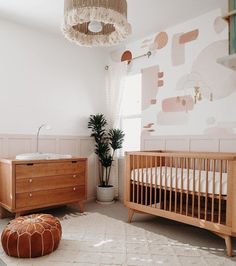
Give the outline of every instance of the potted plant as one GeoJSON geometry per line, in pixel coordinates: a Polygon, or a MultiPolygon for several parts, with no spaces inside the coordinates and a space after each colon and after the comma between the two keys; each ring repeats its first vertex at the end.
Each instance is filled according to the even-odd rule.
{"type": "Polygon", "coordinates": [[[108,124],[106,119],[103,114],[97,114],[95,115],[91,115],[88,123],[88,127],[91,131],[91,137],[93,137],[95,141],[95,153],[97,154],[99,163],[99,184],[97,187],[97,201],[99,202],[110,203],[114,201],[115,191],[113,186],[109,184],[112,164],[114,160],[115,151],[121,148],[124,140],[124,134],[122,130],[118,129],[107,129],[108,124]]]}

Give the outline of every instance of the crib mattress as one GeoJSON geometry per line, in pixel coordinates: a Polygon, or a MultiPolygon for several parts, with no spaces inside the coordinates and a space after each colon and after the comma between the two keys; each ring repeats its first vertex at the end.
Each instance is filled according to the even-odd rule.
{"type": "Polygon", "coordinates": [[[155,185],[165,187],[169,190],[172,186],[172,190],[176,189],[174,188],[198,192],[212,194],[216,194],[227,195],[227,173],[222,173],[222,182],[220,187],[221,174],[218,172],[206,171],[202,171],[190,169],[186,169],[176,168],[172,168],[172,175],[171,172],[171,167],[157,167],[155,168],[150,168],[136,169],[132,170],[131,175],[131,181],[139,181],[139,184],[142,183],[155,185]],[[208,190],[207,187],[207,175],[208,177],[208,190]],[[163,177],[160,179],[161,175],[163,177]],[[200,186],[198,185],[200,181],[200,186]]]}

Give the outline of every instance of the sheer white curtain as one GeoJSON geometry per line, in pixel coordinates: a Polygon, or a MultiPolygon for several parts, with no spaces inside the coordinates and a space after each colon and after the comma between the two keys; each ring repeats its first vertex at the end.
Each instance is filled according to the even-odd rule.
{"type": "MultiPolygon", "coordinates": [[[[106,115],[108,123],[110,128],[120,128],[121,108],[125,85],[125,80],[127,72],[127,62],[123,62],[121,63],[112,63],[107,71],[106,88],[106,94],[107,110],[106,115]]],[[[110,184],[114,186],[115,190],[115,196],[118,197],[119,185],[119,162],[117,157],[113,161],[113,166],[111,169],[110,184]]]]}
{"type": "Polygon", "coordinates": [[[123,94],[124,94],[125,80],[127,72],[127,62],[121,62],[119,63],[112,63],[107,71],[106,93],[107,99],[106,98],[107,106],[107,112],[106,116],[110,127],[115,128],[119,128],[120,126],[121,109],[123,94]]]}

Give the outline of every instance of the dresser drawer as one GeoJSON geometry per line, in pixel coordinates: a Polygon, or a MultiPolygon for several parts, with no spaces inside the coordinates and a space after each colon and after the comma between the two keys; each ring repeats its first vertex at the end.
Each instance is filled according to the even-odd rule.
{"type": "Polygon", "coordinates": [[[16,179],[32,177],[52,176],[59,175],[64,175],[78,173],[84,173],[86,168],[86,161],[74,160],[72,161],[64,162],[36,163],[32,163],[22,164],[16,165],[15,169],[15,173],[16,179]]]}
{"type": "Polygon", "coordinates": [[[85,185],[85,174],[83,173],[73,173],[75,174],[63,175],[52,176],[34,177],[16,179],[16,193],[32,192],[36,191],[53,189],[69,187],[81,185],[85,185]]]}
{"type": "Polygon", "coordinates": [[[86,194],[85,191],[85,186],[73,186],[75,187],[61,188],[57,189],[40,191],[21,193],[17,193],[16,196],[16,208],[19,209],[31,209],[31,207],[39,208],[43,207],[48,206],[58,205],[66,203],[75,202],[84,199],[86,194]]]}

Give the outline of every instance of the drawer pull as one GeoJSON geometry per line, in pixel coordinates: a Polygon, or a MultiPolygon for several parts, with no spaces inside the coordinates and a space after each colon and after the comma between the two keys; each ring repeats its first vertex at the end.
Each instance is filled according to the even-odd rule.
{"type": "Polygon", "coordinates": [[[72,163],[78,163],[78,161],[72,161],[72,163]]]}
{"type": "Polygon", "coordinates": [[[30,177],[29,182],[30,183],[34,182],[33,181],[30,177]]]}
{"type": "Polygon", "coordinates": [[[78,176],[75,174],[74,173],[73,178],[76,178],[78,176]]]}
{"type": "Polygon", "coordinates": [[[29,166],[33,166],[35,164],[31,163],[28,163],[25,165],[29,166]]]}
{"type": "Polygon", "coordinates": [[[29,193],[29,197],[32,197],[32,193],[29,193]]]}
{"type": "Polygon", "coordinates": [[[76,188],[74,186],[73,191],[76,191],[76,188]]]}

